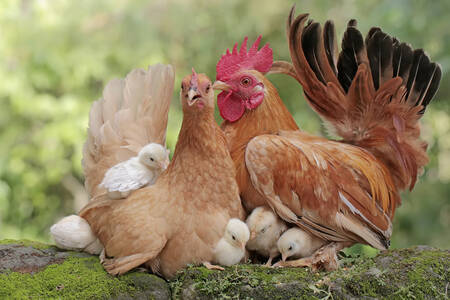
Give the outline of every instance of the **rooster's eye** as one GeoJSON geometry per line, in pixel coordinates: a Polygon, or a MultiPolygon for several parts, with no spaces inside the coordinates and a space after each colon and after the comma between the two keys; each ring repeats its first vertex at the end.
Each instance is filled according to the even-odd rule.
{"type": "Polygon", "coordinates": [[[247,86],[251,84],[251,79],[249,77],[245,77],[241,79],[241,83],[243,86],[247,86]]]}

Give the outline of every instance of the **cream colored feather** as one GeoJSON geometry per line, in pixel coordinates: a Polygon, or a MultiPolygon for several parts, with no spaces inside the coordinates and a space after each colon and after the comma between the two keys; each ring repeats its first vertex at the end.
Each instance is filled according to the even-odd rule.
{"type": "Polygon", "coordinates": [[[136,155],[144,145],[151,143],[165,144],[168,113],[173,92],[174,72],[172,65],[157,64],[149,67],[148,71],[141,69],[135,69],[128,74],[125,79],[112,79],[104,89],[102,98],[93,103],[89,117],[89,125],[87,139],[83,149],[83,165],[85,177],[85,186],[91,198],[104,192],[104,188],[98,186],[101,182],[106,171],[113,166],[136,155]]]}

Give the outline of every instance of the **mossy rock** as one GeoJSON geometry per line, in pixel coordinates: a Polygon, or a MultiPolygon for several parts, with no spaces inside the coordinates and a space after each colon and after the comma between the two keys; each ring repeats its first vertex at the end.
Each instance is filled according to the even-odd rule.
{"type": "Polygon", "coordinates": [[[176,278],[168,282],[154,275],[135,271],[120,277],[109,276],[103,269],[97,257],[83,253],[64,251],[50,245],[26,241],[0,240],[0,299],[8,298],[21,299],[157,299],[352,299],[447,299],[450,279],[450,251],[423,246],[387,251],[373,258],[348,257],[342,260],[342,268],[333,272],[319,272],[313,273],[307,269],[295,268],[277,269],[248,264],[229,267],[224,271],[210,271],[203,267],[191,266],[180,272],[176,278]]]}

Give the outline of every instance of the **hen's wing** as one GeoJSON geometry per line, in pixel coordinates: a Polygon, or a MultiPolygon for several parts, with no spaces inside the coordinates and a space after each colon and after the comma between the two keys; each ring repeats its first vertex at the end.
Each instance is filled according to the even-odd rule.
{"type": "Polygon", "coordinates": [[[137,155],[138,151],[145,145],[152,142],[165,145],[166,132],[168,113],[173,91],[174,73],[172,66],[158,64],[149,67],[148,71],[137,69],[130,72],[125,79],[115,79],[109,82],[105,88],[101,99],[93,103],[90,113],[89,120],[88,137],[83,149],[83,165],[85,177],[85,186],[90,196],[94,197],[102,193],[102,188],[98,186],[102,180],[106,171],[113,166],[132,157],[137,155]]]}
{"type": "Polygon", "coordinates": [[[109,192],[117,191],[122,192],[132,191],[140,188],[146,185],[151,181],[152,177],[151,171],[144,166],[140,165],[133,157],[132,159],[122,162],[114,166],[107,171],[103,180],[101,186],[105,187],[109,192]]]}
{"type": "Polygon", "coordinates": [[[387,213],[396,196],[390,191],[393,187],[386,170],[369,152],[357,147],[327,140],[297,131],[288,131],[273,135],[264,135],[256,137],[249,142],[245,155],[246,164],[254,187],[265,197],[268,203],[277,214],[286,221],[295,224],[328,241],[360,242],[369,244],[378,249],[387,249],[392,229],[391,221],[387,213]]]}
{"type": "Polygon", "coordinates": [[[166,244],[167,240],[167,230],[171,227],[167,222],[167,212],[170,208],[166,201],[159,201],[167,196],[167,190],[161,191],[154,185],[137,191],[127,198],[120,201],[110,199],[105,195],[99,195],[85,206],[79,214],[83,218],[87,220],[93,231],[105,247],[106,253],[110,258],[106,260],[104,265],[106,270],[112,275],[122,274],[144,263],[157,257],[166,244]],[[138,211],[135,207],[139,207],[138,211]]]}
{"type": "Polygon", "coordinates": [[[326,122],[330,131],[344,138],[344,141],[367,149],[388,167],[397,188],[401,189],[414,187],[419,170],[427,163],[426,143],[420,139],[419,120],[438,88],[441,77],[441,71],[439,65],[431,61],[422,49],[414,49],[406,43],[402,43],[375,27],[370,30],[365,39],[356,27],[356,20],[350,21],[344,34],[339,55],[333,21],[327,21],[322,29],[320,24],[311,20],[306,24],[309,15],[303,13],[295,18],[293,8],[287,22],[287,32],[292,63],[278,62],[274,63],[273,71],[285,73],[295,77],[301,83],[308,103],[326,122]]]}

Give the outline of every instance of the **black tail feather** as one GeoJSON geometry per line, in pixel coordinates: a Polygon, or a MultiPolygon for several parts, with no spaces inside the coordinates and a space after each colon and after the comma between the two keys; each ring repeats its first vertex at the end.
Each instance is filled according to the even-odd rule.
{"type": "Polygon", "coordinates": [[[326,84],[326,82],[318,60],[319,60],[318,50],[321,31],[320,24],[316,22],[309,22],[305,28],[302,35],[302,45],[305,56],[311,68],[315,74],[318,80],[326,84]]]}
{"type": "Polygon", "coordinates": [[[337,48],[335,30],[334,23],[331,21],[327,21],[324,26],[323,35],[324,46],[329,65],[330,65],[335,75],[337,75],[336,62],[336,58],[337,48]]]}
{"type": "Polygon", "coordinates": [[[388,35],[383,32],[378,28],[374,30],[369,32],[369,35],[372,31],[370,38],[366,39],[367,49],[367,54],[370,64],[374,86],[376,90],[388,79],[392,78],[392,59],[393,45],[392,38],[388,35]]]}

